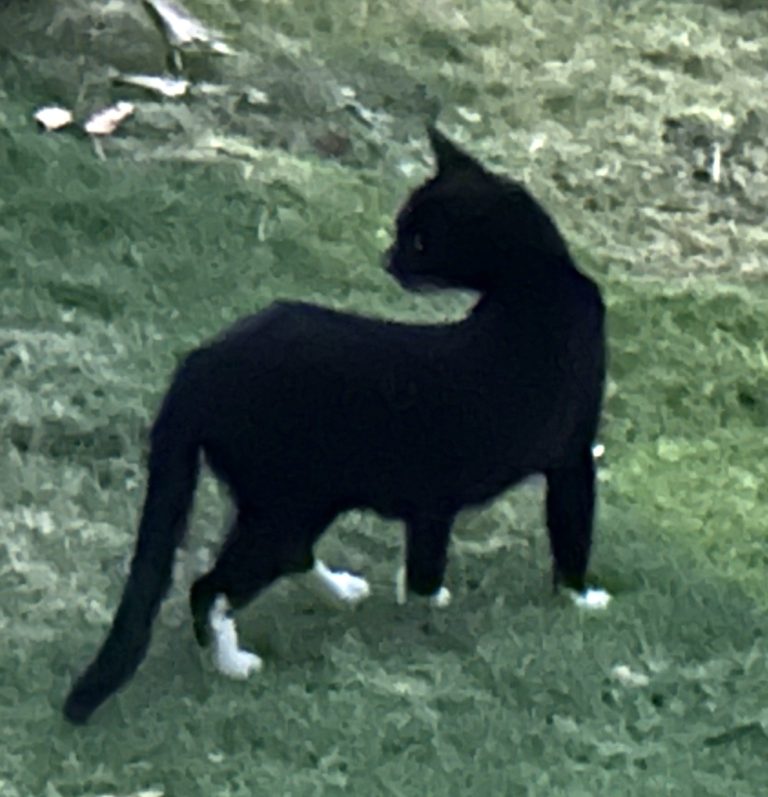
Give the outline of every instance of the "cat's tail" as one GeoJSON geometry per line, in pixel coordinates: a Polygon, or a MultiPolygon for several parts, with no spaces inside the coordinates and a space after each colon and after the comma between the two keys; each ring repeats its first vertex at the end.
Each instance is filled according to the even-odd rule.
{"type": "Polygon", "coordinates": [[[84,724],[96,709],[132,676],[145,656],[150,640],[152,624],[171,582],[175,551],[184,536],[199,472],[200,447],[189,409],[188,390],[183,390],[179,373],[167,395],[152,430],[147,491],[129,575],[109,633],[96,657],[75,683],[65,702],[64,715],[73,723],[84,724]]]}

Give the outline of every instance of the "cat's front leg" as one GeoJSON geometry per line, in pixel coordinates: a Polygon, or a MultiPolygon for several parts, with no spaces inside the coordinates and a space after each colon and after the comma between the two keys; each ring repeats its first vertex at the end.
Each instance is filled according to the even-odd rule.
{"type": "MultiPolygon", "coordinates": [[[[407,601],[407,579],[405,566],[402,566],[397,570],[395,591],[396,595],[396,602],[400,605],[404,605],[407,601]]],[[[451,592],[446,587],[442,586],[429,597],[430,605],[436,608],[445,608],[450,605],[452,598],[451,592]]]]}
{"type": "Polygon", "coordinates": [[[396,583],[396,599],[399,604],[405,604],[408,592],[429,597],[431,605],[438,608],[445,608],[451,603],[451,593],[443,584],[447,560],[447,551],[453,517],[429,514],[412,518],[406,522],[406,539],[405,566],[399,570],[396,583]]]}
{"type": "Polygon", "coordinates": [[[611,599],[610,593],[598,588],[589,588],[586,582],[587,568],[591,547],[595,498],[595,464],[591,448],[585,447],[575,461],[567,466],[546,471],[547,486],[546,503],[547,521],[554,567],[553,580],[555,589],[565,588],[577,607],[590,610],[606,608],[611,599]]]}

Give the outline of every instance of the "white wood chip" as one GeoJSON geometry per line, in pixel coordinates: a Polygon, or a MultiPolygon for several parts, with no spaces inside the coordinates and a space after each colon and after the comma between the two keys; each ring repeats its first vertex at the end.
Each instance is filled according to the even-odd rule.
{"type": "Polygon", "coordinates": [[[135,106],[129,102],[121,101],[116,104],[94,114],[85,122],[84,129],[88,134],[96,136],[104,136],[111,135],[125,119],[131,116],[135,111],[135,106]]]}
{"type": "Polygon", "coordinates": [[[34,115],[35,120],[47,131],[52,131],[60,129],[73,123],[74,119],[73,114],[68,109],[57,106],[46,106],[37,110],[34,115]]]}

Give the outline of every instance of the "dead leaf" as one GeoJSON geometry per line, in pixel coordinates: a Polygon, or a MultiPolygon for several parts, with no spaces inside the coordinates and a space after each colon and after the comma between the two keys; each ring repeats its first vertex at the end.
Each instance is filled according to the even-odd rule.
{"type": "Polygon", "coordinates": [[[179,3],[166,0],[143,0],[145,6],[170,46],[178,48],[185,48],[203,45],[212,51],[221,54],[233,54],[234,52],[229,46],[218,38],[218,34],[209,29],[189,12],[179,3]]]}
{"type": "Polygon", "coordinates": [[[157,93],[170,98],[177,98],[185,95],[191,86],[190,81],[181,79],[169,78],[147,75],[121,75],[113,79],[116,83],[135,86],[157,93]]]}

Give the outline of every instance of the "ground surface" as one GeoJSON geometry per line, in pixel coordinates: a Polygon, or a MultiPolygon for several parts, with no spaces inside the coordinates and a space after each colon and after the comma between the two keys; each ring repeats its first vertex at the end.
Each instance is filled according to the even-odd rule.
{"type": "Polygon", "coordinates": [[[15,797],[329,795],[758,795],[768,782],[766,464],[766,262],[768,13],[757,3],[439,0],[190,2],[191,10],[223,32],[239,54],[227,57],[189,56],[183,63],[196,88],[185,100],[167,101],[111,82],[117,71],[158,73],[165,65],[163,41],[138,3],[17,3],[0,4],[0,629],[0,796],[15,797]],[[378,267],[398,202],[429,170],[422,121],[437,112],[444,129],[494,167],[525,180],[556,216],[582,265],[603,285],[610,316],[611,375],[601,440],[605,445],[594,572],[616,595],[608,613],[585,615],[550,594],[539,485],[528,486],[460,519],[448,577],[454,604],[440,615],[417,603],[396,606],[393,586],[400,555],[399,529],[364,513],[344,516],[327,536],[319,551],[330,564],[367,574],[374,594],[354,612],[339,614],[293,583],[281,585],[240,615],[241,641],[264,656],[265,670],[248,683],[227,682],[197,653],[186,606],[186,588],[216,544],[226,508],[210,479],[201,484],[193,526],[147,659],[131,685],[80,730],[64,723],[59,707],[73,676],[100,643],[122,585],[144,483],[145,433],[176,357],[232,320],[283,295],[394,317],[437,319],[460,313],[467,299],[406,296],[378,267]],[[98,155],[86,138],[37,134],[30,116],[41,103],[64,102],[80,117],[118,98],[136,101],[137,113],[98,155]]]}

